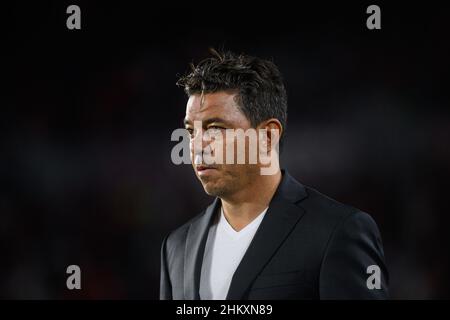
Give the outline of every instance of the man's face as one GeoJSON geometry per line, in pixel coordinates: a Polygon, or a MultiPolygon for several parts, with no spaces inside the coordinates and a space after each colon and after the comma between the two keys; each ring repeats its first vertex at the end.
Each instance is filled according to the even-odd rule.
{"type": "MultiPolygon", "coordinates": [[[[226,138],[225,129],[241,129],[246,130],[252,127],[250,122],[240,110],[235,99],[236,93],[220,91],[220,92],[201,95],[191,95],[187,103],[185,122],[186,129],[190,132],[191,138],[190,143],[191,159],[195,173],[201,182],[207,194],[221,197],[231,195],[246,187],[259,172],[259,168],[257,164],[240,164],[236,163],[237,152],[234,153],[234,159],[233,164],[225,164],[226,150],[231,144],[233,149],[236,150],[236,138],[230,139],[226,138]],[[212,164],[198,163],[199,155],[205,155],[206,147],[211,144],[211,140],[204,137],[205,132],[213,135],[222,134],[223,140],[223,164],[212,164]],[[194,121],[201,121],[203,133],[199,131],[194,131],[194,121]]],[[[249,152],[247,143],[245,149],[245,153],[249,152]]],[[[212,155],[217,152],[212,148],[212,155]]]]}

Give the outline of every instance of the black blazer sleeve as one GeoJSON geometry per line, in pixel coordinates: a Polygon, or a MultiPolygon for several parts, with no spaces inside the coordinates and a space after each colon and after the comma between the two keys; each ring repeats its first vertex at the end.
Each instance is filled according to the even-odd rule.
{"type": "Polygon", "coordinates": [[[376,224],[370,216],[362,212],[355,212],[347,217],[337,226],[332,235],[328,244],[322,264],[320,274],[320,282],[319,287],[321,299],[388,299],[388,276],[387,269],[385,265],[384,256],[380,235],[376,224]],[[367,268],[372,265],[377,265],[381,271],[380,284],[380,289],[375,288],[369,289],[367,283],[368,278],[373,274],[368,272],[367,268]]]}
{"type": "Polygon", "coordinates": [[[160,287],[160,300],[172,300],[172,288],[168,271],[167,260],[167,253],[166,255],[167,250],[166,247],[168,235],[163,241],[161,249],[161,266],[160,287]]]}

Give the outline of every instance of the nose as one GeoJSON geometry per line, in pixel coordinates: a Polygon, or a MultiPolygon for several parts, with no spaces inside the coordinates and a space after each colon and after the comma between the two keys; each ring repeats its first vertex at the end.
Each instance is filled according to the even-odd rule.
{"type": "Polygon", "coordinates": [[[204,130],[198,130],[191,139],[190,143],[190,147],[193,159],[201,158],[204,154],[208,154],[212,152],[211,148],[207,148],[212,142],[206,135],[203,131],[204,130]]]}

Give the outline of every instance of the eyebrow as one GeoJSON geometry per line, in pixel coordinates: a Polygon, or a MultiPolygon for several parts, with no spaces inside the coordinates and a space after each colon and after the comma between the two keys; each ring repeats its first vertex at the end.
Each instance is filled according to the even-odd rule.
{"type": "MultiPolygon", "coordinates": [[[[215,122],[222,123],[226,125],[230,125],[230,123],[224,119],[219,117],[214,117],[202,121],[203,126],[207,126],[208,124],[215,123],[215,122]]],[[[189,119],[185,119],[183,120],[183,124],[184,126],[188,125],[192,125],[192,121],[189,120],[189,119]]]]}

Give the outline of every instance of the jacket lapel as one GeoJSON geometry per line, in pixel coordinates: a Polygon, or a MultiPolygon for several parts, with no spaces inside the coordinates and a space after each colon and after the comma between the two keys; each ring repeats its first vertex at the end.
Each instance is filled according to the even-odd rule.
{"type": "Polygon", "coordinates": [[[184,300],[196,300],[200,299],[199,294],[199,287],[201,268],[209,227],[220,203],[220,201],[217,197],[212,204],[206,209],[205,214],[193,222],[189,228],[186,241],[184,261],[184,300]]]}
{"type": "Polygon", "coordinates": [[[300,219],[304,213],[303,209],[295,204],[307,196],[304,187],[287,173],[283,173],[283,179],[269,206],[268,210],[250,245],[240,263],[233,276],[228,293],[227,299],[232,300],[243,299],[247,291],[251,284],[276,252],[283,242],[300,219]]]}

